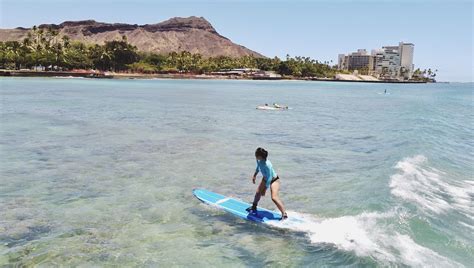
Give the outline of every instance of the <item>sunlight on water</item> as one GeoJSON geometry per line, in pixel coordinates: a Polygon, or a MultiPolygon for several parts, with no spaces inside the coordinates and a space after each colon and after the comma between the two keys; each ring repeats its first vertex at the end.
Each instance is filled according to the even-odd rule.
{"type": "MultiPolygon", "coordinates": [[[[0,86],[1,99],[0,154],[0,265],[126,266],[318,266],[324,265],[468,267],[473,261],[474,198],[472,84],[385,85],[356,83],[166,80],[123,80],[2,78],[0,86]],[[250,202],[255,188],[249,179],[255,167],[254,151],[257,146],[265,147],[281,179],[281,196],[290,212],[290,220],[270,228],[247,222],[202,204],[192,196],[192,189],[200,187],[250,202]],[[283,111],[263,111],[254,109],[258,105],[275,102],[288,105],[294,109],[283,111]],[[380,94],[386,88],[391,95],[380,94]]],[[[262,206],[275,210],[270,198],[262,199],[262,206]]]]}

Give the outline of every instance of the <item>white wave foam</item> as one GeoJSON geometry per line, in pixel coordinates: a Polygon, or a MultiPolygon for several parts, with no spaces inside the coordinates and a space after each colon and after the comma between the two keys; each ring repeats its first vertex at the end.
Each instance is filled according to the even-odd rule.
{"type": "Polygon", "coordinates": [[[389,242],[389,244],[384,246],[391,246],[399,250],[400,257],[406,265],[417,267],[464,267],[464,266],[445,257],[440,255],[434,251],[428,248],[422,246],[413,241],[409,236],[398,234],[392,237],[388,237],[389,240],[385,239],[384,242],[389,242]]]}
{"type": "Polygon", "coordinates": [[[472,230],[473,232],[474,230],[474,226],[461,221],[458,221],[458,223],[472,230]]]}
{"type": "Polygon", "coordinates": [[[403,264],[416,267],[462,267],[461,264],[454,262],[430,249],[419,245],[408,236],[392,231],[387,227],[376,223],[380,220],[385,220],[401,215],[394,212],[382,213],[365,213],[355,216],[345,216],[337,218],[321,219],[317,219],[311,216],[294,212],[288,212],[289,216],[288,220],[281,222],[270,222],[275,227],[305,233],[312,243],[325,243],[332,244],[343,250],[351,251],[360,256],[368,256],[387,264],[403,264]]]}
{"type": "MultiPolygon", "coordinates": [[[[305,233],[312,243],[327,243],[332,244],[343,250],[351,251],[360,256],[369,256],[389,266],[401,264],[416,267],[463,267],[463,265],[447,258],[430,249],[415,242],[410,236],[397,232],[391,222],[403,222],[407,216],[406,210],[394,210],[384,213],[363,213],[359,215],[325,219],[318,219],[311,216],[290,211],[288,221],[271,223],[276,227],[305,233]]],[[[471,197],[474,193],[474,183],[470,181],[455,182],[441,179],[446,174],[428,166],[426,157],[420,155],[410,158],[406,158],[396,164],[396,168],[400,171],[391,177],[390,185],[392,194],[414,204],[422,210],[436,214],[454,210],[472,218],[471,206],[472,202],[471,197]]],[[[472,228],[471,224],[463,223],[465,227],[472,228]]]]}
{"type": "Polygon", "coordinates": [[[395,166],[400,172],[391,176],[390,186],[392,194],[404,200],[414,204],[419,208],[425,212],[439,214],[454,210],[464,215],[472,220],[474,217],[473,207],[474,183],[468,180],[456,182],[443,179],[444,173],[427,165],[428,159],[422,155],[403,159],[395,166]]]}

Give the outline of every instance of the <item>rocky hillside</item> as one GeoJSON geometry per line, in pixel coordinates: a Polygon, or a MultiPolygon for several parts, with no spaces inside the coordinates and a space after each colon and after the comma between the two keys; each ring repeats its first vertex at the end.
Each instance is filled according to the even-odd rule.
{"type": "MultiPolygon", "coordinates": [[[[219,34],[207,20],[201,17],[193,17],[183,18],[176,17],[157,24],[153,24],[137,25],[138,24],[109,23],[97,22],[93,20],[77,21],[67,21],[58,25],[54,24],[44,24],[37,26],[40,28],[46,28],[50,27],[58,30],[60,35],[68,35],[71,39],[87,43],[95,43],[102,44],[106,41],[115,40],[120,40],[123,35],[127,37],[128,42],[136,46],[139,50],[165,54],[172,52],[188,51],[192,53],[199,53],[206,57],[219,56],[223,55],[225,56],[238,57],[248,55],[252,55],[258,57],[263,57],[262,55],[243,46],[234,43],[225,37],[219,34]]],[[[16,40],[21,41],[31,29],[18,27],[14,29],[0,29],[0,41],[16,40]]]]}

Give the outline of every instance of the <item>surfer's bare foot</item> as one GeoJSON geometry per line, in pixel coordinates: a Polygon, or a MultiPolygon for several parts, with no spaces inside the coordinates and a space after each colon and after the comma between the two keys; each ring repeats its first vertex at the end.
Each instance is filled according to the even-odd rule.
{"type": "Polygon", "coordinates": [[[281,221],[284,220],[288,218],[286,211],[284,214],[283,212],[281,219],[280,218],[281,221]]]}

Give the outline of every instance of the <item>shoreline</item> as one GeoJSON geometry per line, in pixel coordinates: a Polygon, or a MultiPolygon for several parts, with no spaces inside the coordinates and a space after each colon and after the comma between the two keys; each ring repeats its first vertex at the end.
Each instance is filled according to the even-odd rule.
{"type": "Polygon", "coordinates": [[[255,77],[231,75],[220,75],[198,74],[184,74],[174,73],[154,74],[132,73],[105,73],[83,72],[59,71],[42,71],[20,70],[0,70],[0,77],[62,77],[79,78],[102,79],[192,79],[215,80],[267,80],[271,81],[280,80],[314,81],[327,82],[347,82],[368,83],[413,84],[426,84],[426,81],[409,81],[387,80],[341,80],[326,78],[306,78],[284,77],[280,78],[270,77],[255,77]]]}

